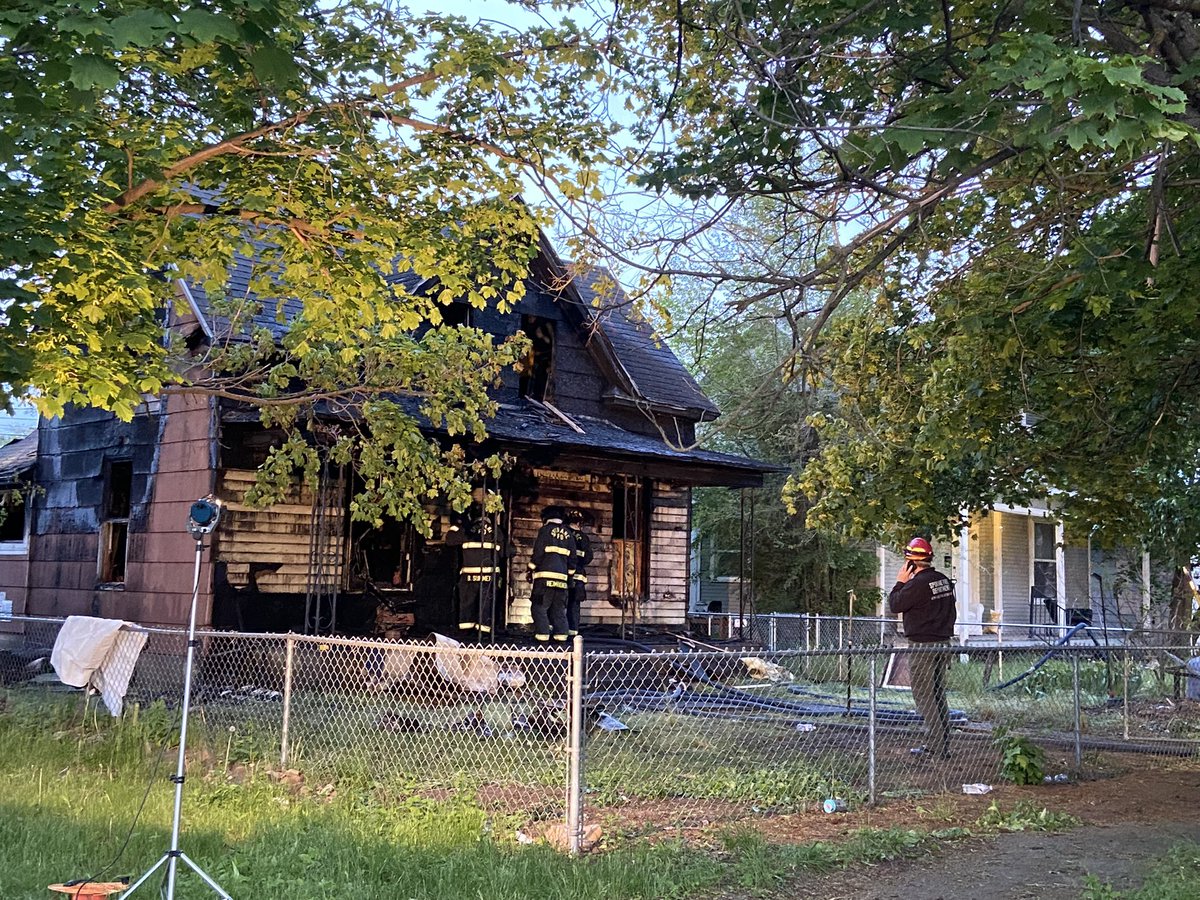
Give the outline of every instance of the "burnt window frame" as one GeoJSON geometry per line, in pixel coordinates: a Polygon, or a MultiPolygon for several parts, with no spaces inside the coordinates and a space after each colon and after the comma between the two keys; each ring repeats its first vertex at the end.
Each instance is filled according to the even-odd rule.
{"type": "Polygon", "coordinates": [[[653,533],[652,524],[654,484],[651,478],[615,476],[612,480],[612,531],[611,538],[613,562],[617,567],[610,582],[610,591],[613,596],[624,598],[632,596],[642,599],[650,597],[651,577],[650,567],[653,533]],[[637,545],[637,584],[632,592],[622,583],[619,590],[615,578],[626,552],[620,548],[627,544],[637,545]],[[627,497],[632,494],[640,498],[635,502],[631,520],[627,497]],[[638,536],[628,537],[631,521],[634,525],[638,536]]]}
{"type": "Polygon", "coordinates": [[[104,479],[98,548],[97,569],[97,580],[100,585],[125,585],[128,575],[130,523],[133,506],[133,488],[134,476],[132,459],[127,457],[105,459],[103,474],[104,479]],[[115,490],[118,476],[124,489],[124,496],[117,494],[115,490]]]}
{"type": "Polygon", "coordinates": [[[529,372],[518,369],[518,396],[542,402],[552,400],[554,393],[553,389],[557,339],[557,322],[551,318],[530,314],[522,314],[519,331],[525,334],[531,341],[530,351],[524,359],[529,361],[529,372]],[[540,353],[536,330],[543,326],[547,329],[549,338],[549,347],[540,353]],[[540,380],[537,376],[540,371],[545,378],[540,391],[535,390],[540,380]]]}

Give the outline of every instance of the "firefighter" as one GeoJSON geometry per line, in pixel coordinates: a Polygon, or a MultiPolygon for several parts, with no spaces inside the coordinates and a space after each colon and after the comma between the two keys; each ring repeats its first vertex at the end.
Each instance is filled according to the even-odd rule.
{"type": "Polygon", "coordinates": [[[527,577],[532,582],[531,603],[535,641],[548,642],[552,636],[555,641],[564,642],[568,640],[567,609],[568,588],[574,568],[576,546],[572,531],[566,523],[566,511],[562,506],[551,505],[544,508],[541,513],[542,525],[534,544],[527,577]]]}
{"type": "Polygon", "coordinates": [[[586,569],[594,557],[590,537],[583,528],[594,525],[594,519],[589,511],[575,507],[568,512],[568,519],[575,543],[574,568],[569,585],[567,609],[568,636],[573,636],[579,633],[581,607],[586,597],[587,576],[586,569]]]}
{"type": "Polygon", "coordinates": [[[495,535],[493,521],[480,504],[475,503],[468,509],[467,513],[456,522],[457,532],[448,536],[447,543],[461,547],[458,589],[459,631],[477,631],[482,635],[490,634],[494,627],[494,601],[498,587],[503,553],[499,537],[495,535]]]}

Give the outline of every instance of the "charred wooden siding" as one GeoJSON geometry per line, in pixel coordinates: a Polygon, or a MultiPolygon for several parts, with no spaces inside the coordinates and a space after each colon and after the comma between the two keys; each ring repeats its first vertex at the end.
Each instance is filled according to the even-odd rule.
{"type": "MultiPolygon", "coordinates": [[[[28,612],[40,615],[86,614],[133,620],[149,624],[185,624],[190,606],[195,544],[186,531],[189,503],[212,491],[212,446],[213,411],[209,400],[189,395],[173,395],[144,409],[127,424],[100,410],[71,410],[63,418],[42,422],[38,480],[43,489],[31,539],[31,563],[28,612]],[[108,465],[127,459],[133,466],[124,582],[100,588],[98,559],[108,465]]],[[[207,559],[202,567],[197,621],[208,623],[211,606],[211,572],[207,559]]]]}
{"type": "MultiPolygon", "coordinates": [[[[226,507],[227,519],[218,535],[215,552],[217,561],[225,564],[229,584],[237,588],[250,587],[251,564],[280,564],[276,571],[261,571],[254,577],[258,592],[280,594],[305,594],[309,584],[311,544],[314,518],[313,492],[306,486],[294,485],[281,503],[263,508],[250,507],[245,501],[246,492],[254,483],[255,471],[227,468],[220,472],[218,493],[226,507]]],[[[344,588],[345,571],[344,509],[339,505],[327,508],[328,527],[337,560],[335,578],[344,588]]]]}
{"type": "MultiPolygon", "coordinates": [[[[620,624],[623,611],[609,602],[612,590],[613,478],[561,470],[539,469],[534,472],[538,482],[537,499],[516,498],[513,503],[511,535],[516,553],[512,561],[511,578],[513,599],[509,611],[510,624],[530,623],[530,585],[524,579],[534,539],[541,525],[540,510],[547,505],[560,504],[588,509],[596,519],[590,531],[595,558],[588,568],[587,600],[581,611],[581,624],[620,624]]],[[[637,621],[646,625],[682,625],[686,618],[689,541],[688,532],[689,489],[653,481],[651,490],[649,595],[638,606],[637,621]]]]}

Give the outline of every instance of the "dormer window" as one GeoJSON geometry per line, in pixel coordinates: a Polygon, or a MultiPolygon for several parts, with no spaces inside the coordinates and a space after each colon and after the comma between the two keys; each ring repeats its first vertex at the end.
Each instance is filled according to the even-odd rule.
{"type": "Polygon", "coordinates": [[[548,399],[550,395],[550,385],[554,351],[554,321],[545,318],[531,315],[523,315],[522,320],[521,331],[527,335],[531,342],[531,346],[526,356],[518,363],[517,368],[520,375],[519,396],[541,401],[548,399]]]}

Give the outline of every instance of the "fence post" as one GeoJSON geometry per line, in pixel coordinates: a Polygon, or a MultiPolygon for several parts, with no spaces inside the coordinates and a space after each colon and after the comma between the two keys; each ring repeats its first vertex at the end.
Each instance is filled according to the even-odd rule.
{"type": "Polygon", "coordinates": [[[872,651],[869,662],[869,682],[868,699],[869,705],[868,728],[868,783],[869,805],[873,807],[876,803],[876,721],[877,699],[876,688],[877,668],[877,654],[872,651]]]}
{"type": "Polygon", "coordinates": [[[822,648],[821,637],[821,616],[818,614],[815,618],[815,633],[814,642],[817,649],[822,648]]]}
{"type": "Polygon", "coordinates": [[[582,636],[576,634],[570,656],[568,679],[570,711],[568,792],[567,801],[567,829],[570,855],[577,856],[581,851],[583,831],[582,812],[582,766],[584,725],[583,720],[583,691],[584,661],[582,636]]]}
{"type": "Polygon", "coordinates": [[[1072,653],[1073,716],[1074,744],[1074,755],[1075,769],[1077,773],[1082,769],[1081,722],[1081,698],[1079,653],[1072,653]]]}
{"type": "Polygon", "coordinates": [[[778,628],[777,613],[770,613],[769,636],[769,649],[773,652],[777,650],[777,636],[778,628]]]}
{"type": "Polygon", "coordinates": [[[290,714],[293,679],[293,671],[295,640],[289,633],[285,640],[285,654],[281,735],[280,767],[284,770],[287,766],[289,751],[290,714]]]}
{"type": "Polygon", "coordinates": [[[1123,732],[1125,740],[1129,740],[1130,736],[1129,717],[1129,686],[1130,664],[1128,645],[1123,650],[1123,732]]]}

